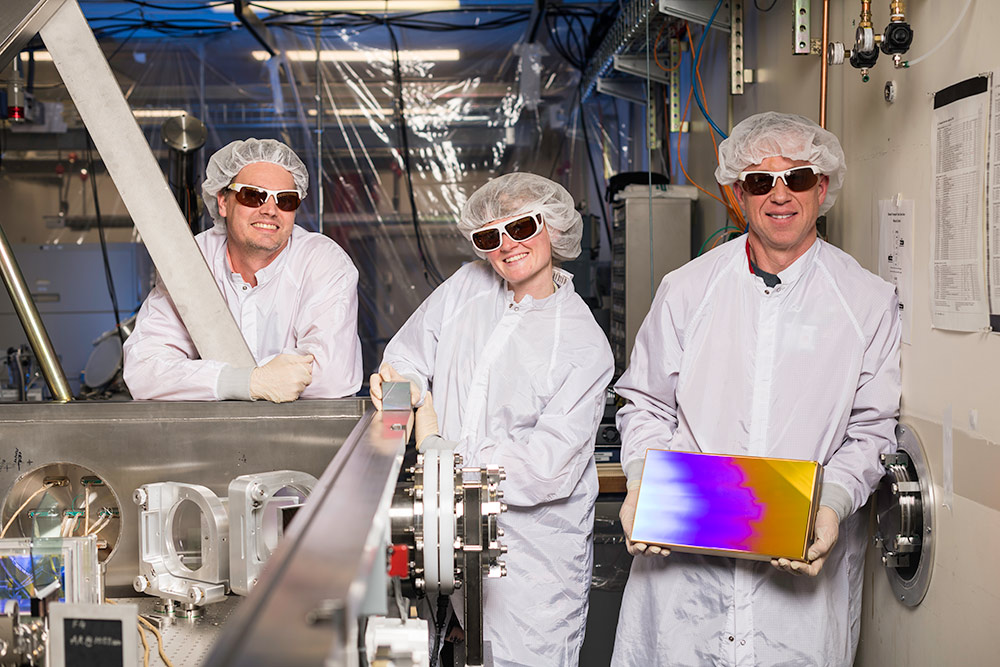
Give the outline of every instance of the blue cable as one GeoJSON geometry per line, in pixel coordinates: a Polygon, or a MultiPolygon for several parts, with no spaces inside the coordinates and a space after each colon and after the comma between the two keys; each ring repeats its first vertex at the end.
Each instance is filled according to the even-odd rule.
{"type": "Polygon", "coordinates": [[[699,41],[695,56],[692,62],[691,77],[691,84],[696,102],[702,113],[712,128],[725,140],[728,136],[713,120],[708,113],[700,96],[696,80],[696,69],[699,63],[705,39],[716,16],[723,4],[725,0],[718,0],[699,41]]]}

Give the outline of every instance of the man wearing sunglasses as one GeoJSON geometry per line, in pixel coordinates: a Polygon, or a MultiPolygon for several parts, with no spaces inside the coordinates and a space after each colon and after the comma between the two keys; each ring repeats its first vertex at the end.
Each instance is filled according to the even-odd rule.
{"type": "Polygon", "coordinates": [[[195,238],[258,365],[254,368],[238,368],[200,358],[164,286],[159,282],[140,309],[135,329],[124,345],[124,378],[134,398],[164,400],[265,400],[283,402],[303,398],[335,398],[355,394],[361,383],[361,351],[357,331],[357,270],[348,256],[333,240],[295,225],[295,214],[308,189],[308,171],[290,147],[271,139],[232,142],[213,155],[207,167],[203,191],[204,204],[216,225],[195,238]]]}
{"type": "Polygon", "coordinates": [[[743,120],[719,147],[718,182],[733,185],[749,226],[746,233],[665,276],[637,337],[629,366],[615,387],[627,403],[618,413],[623,466],[629,481],[621,517],[627,538],[631,532],[645,452],[650,448],[814,460],[824,465],[824,478],[813,543],[804,562],[781,559],[764,562],[680,553],[628,541],[634,558],[619,618],[613,665],[852,665],[857,645],[867,520],[859,511],[883,475],[879,455],[893,451],[900,395],[898,302],[893,287],[862,268],[853,258],[817,237],[816,219],[832,207],[847,169],[838,138],[802,116],[768,112],[743,120]]]}
{"type": "MultiPolygon", "coordinates": [[[[555,266],[553,261],[574,259],[580,254],[583,223],[572,196],[560,185],[536,174],[514,173],[495,178],[471,195],[462,211],[459,227],[483,261],[467,263],[430,295],[386,346],[382,369],[370,378],[372,398],[380,408],[381,382],[404,376],[412,382],[414,403],[426,397],[416,416],[417,448],[454,447],[468,465],[496,464],[505,467],[504,499],[510,509],[497,518],[509,549],[506,578],[484,581],[484,637],[491,642],[496,667],[577,665],[583,641],[592,568],[592,533],[598,484],[594,455],[595,438],[614,367],[608,340],[574,287],[571,275],[555,266]]],[[[460,606],[461,593],[452,598],[460,606]]]]}

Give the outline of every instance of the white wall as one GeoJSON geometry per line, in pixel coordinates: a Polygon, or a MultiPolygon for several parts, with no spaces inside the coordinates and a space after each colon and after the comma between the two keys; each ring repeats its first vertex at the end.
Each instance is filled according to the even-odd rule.
{"type": "MultiPolygon", "coordinates": [[[[1000,445],[1000,410],[995,409],[1000,392],[1000,334],[962,334],[931,329],[929,298],[931,176],[929,160],[933,93],[951,84],[1000,66],[1000,1],[976,0],[952,42],[912,69],[895,70],[883,55],[867,85],[850,66],[831,68],[828,127],[841,138],[850,165],[845,188],[830,215],[830,238],[871,270],[877,269],[877,200],[900,194],[915,201],[914,288],[912,345],[904,345],[902,418],[914,428],[927,450],[939,498],[943,476],[942,423],[945,410],[951,406],[954,416],[954,507],[936,510],[938,540],[930,592],[917,609],[906,608],[893,599],[880,565],[869,555],[858,665],[975,665],[998,664],[993,644],[1000,617],[1000,579],[992,568],[1000,545],[1000,445]],[[897,99],[892,105],[884,102],[882,90],[888,78],[897,82],[897,99]],[[978,410],[978,426],[970,427],[969,414],[978,410]]],[[[773,12],[760,14],[747,2],[747,65],[756,69],[760,82],[748,86],[748,94],[734,102],[735,120],[768,108],[801,113],[818,120],[819,58],[791,56],[792,2],[779,0],[773,12]]],[[[928,51],[947,31],[964,1],[911,0],[907,3],[908,19],[916,33],[911,58],[928,51]]],[[[832,0],[830,39],[852,42],[860,1],[832,0]]],[[[876,28],[883,28],[888,19],[888,0],[873,2],[876,28]]],[[[812,36],[820,36],[821,1],[812,0],[812,36]]]]}

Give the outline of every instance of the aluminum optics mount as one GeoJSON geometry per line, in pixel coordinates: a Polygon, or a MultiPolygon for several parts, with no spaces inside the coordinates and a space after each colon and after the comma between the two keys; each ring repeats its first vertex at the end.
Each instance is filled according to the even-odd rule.
{"type": "Polygon", "coordinates": [[[406,556],[405,565],[391,570],[390,574],[400,577],[409,591],[432,598],[462,590],[464,599],[465,665],[482,665],[484,658],[483,625],[483,579],[506,576],[506,564],[499,558],[508,550],[500,541],[504,531],[498,525],[499,515],[507,509],[499,485],[507,476],[499,466],[464,467],[461,457],[452,451],[430,450],[417,456],[416,464],[404,472],[404,483],[397,488],[390,511],[393,560],[406,556]]]}

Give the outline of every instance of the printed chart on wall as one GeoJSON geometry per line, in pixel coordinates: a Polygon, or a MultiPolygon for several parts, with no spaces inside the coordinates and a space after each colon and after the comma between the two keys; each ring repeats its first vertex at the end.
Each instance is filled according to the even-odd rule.
{"type": "Polygon", "coordinates": [[[986,275],[987,141],[990,134],[990,76],[978,76],[945,88],[935,94],[931,146],[934,194],[932,208],[931,266],[931,297],[932,327],[963,331],[986,331],[991,323],[986,275]]]}
{"type": "Polygon", "coordinates": [[[992,331],[1000,333],[1000,79],[995,74],[991,80],[996,83],[992,90],[990,128],[989,139],[988,188],[986,193],[987,201],[986,219],[987,223],[987,270],[990,305],[990,324],[992,331]]]}

